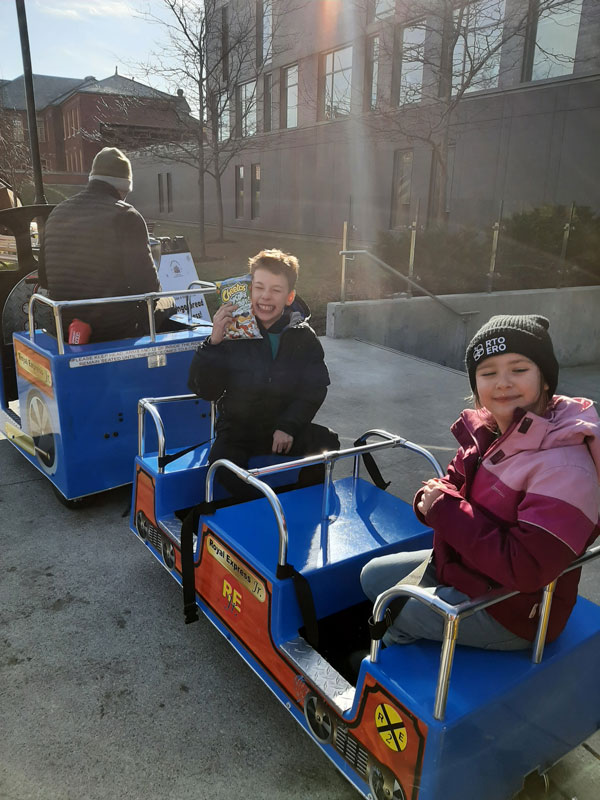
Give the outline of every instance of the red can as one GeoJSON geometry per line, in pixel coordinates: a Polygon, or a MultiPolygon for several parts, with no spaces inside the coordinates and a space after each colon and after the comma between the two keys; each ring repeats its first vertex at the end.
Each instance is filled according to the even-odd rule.
{"type": "Polygon", "coordinates": [[[79,345],[89,343],[91,336],[92,329],[90,325],[76,318],[69,324],[69,330],[68,345],[79,345]]]}

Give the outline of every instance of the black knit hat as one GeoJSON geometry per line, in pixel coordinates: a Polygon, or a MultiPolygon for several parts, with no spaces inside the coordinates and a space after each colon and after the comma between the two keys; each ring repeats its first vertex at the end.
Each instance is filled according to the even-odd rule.
{"type": "Polygon", "coordinates": [[[477,365],[489,357],[506,353],[517,353],[527,357],[538,366],[547,384],[550,398],[554,393],[557,385],[559,368],[548,331],[549,322],[546,317],[534,315],[498,315],[492,317],[475,335],[467,347],[465,361],[472,390],[476,388],[475,372],[477,365]]]}

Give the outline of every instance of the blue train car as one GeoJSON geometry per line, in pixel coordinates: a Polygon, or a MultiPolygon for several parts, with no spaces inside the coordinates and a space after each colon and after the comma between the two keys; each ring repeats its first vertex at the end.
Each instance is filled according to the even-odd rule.
{"type": "MultiPolygon", "coordinates": [[[[3,349],[3,359],[14,357],[12,365],[16,379],[16,403],[12,404],[7,377],[11,376],[8,367],[0,372],[0,419],[3,433],[20,452],[52,482],[60,498],[68,502],[131,482],[133,459],[137,450],[137,404],[141,397],[185,392],[192,356],[199,343],[210,334],[210,323],[190,318],[189,325],[168,333],[156,333],[153,324],[152,306],[159,294],[57,303],[35,293],[29,302],[29,331],[12,333],[12,347],[3,349]],[[80,345],[64,344],[60,312],[64,307],[109,302],[147,302],[149,308],[150,332],[148,336],[80,345]],[[49,306],[56,322],[57,337],[36,326],[35,313],[39,304],[49,306]]],[[[211,438],[210,404],[196,399],[193,414],[182,422],[174,435],[182,442],[194,437],[211,438]]],[[[176,293],[185,297],[211,290],[212,284],[176,293]]]]}
{"type": "MultiPolygon", "coordinates": [[[[423,453],[439,475],[439,466],[428,452],[400,437],[379,430],[366,433],[355,448],[247,471],[223,460],[207,468],[202,445],[169,462],[169,454],[176,456],[159,403],[143,401],[130,527],[182,587],[186,621],[192,621],[200,608],[363,797],[374,800],[508,800],[520,791],[527,776],[544,775],[553,764],[598,729],[600,722],[600,607],[580,597],[560,639],[544,647],[545,631],[542,623],[532,652],[495,652],[455,646],[454,633],[462,618],[504,597],[497,592],[453,608],[417,587],[400,586],[380,596],[373,609],[365,600],[358,580],[363,564],[376,555],[431,546],[432,532],[416,519],[410,506],[360,477],[359,458],[381,448],[405,448],[423,453]],[[356,675],[347,669],[348,653],[368,643],[367,618],[381,619],[390,601],[399,594],[410,594],[431,605],[446,619],[446,637],[442,645],[426,641],[381,650],[374,640],[356,675]],[[214,502],[215,473],[227,468],[261,492],[262,498],[236,505],[214,502]],[[317,462],[325,465],[325,484],[279,492],[266,482],[276,475],[317,462]],[[150,412],[158,428],[158,451],[146,446],[143,417],[150,412]],[[353,476],[333,480],[333,465],[345,457],[355,459],[353,476]]],[[[572,568],[600,556],[600,546],[586,553],[572,568]]],[[[192,402],[189,398],[170,398],[164,405],[192,402]]],[[[552,584],[546,591],[547,609],[552,598],[552,584]]]]}

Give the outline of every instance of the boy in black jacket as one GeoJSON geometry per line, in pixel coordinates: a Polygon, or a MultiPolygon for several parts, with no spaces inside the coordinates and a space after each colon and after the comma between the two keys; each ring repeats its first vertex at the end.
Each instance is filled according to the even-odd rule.
{"type": "MultiPolygon", "coordinates": [[[[218,400],[217,436],[209,454],[209,464],[222,457],[246,468],[250,458],[257,455],[276,454],[297,457],[340,448],[336,433],[311,421],[324,401],[330,381],[321,344],[308,322],[310,314],[307,305],[296,296],[295,287],[299,266],[296,258],[277,250],[263,250],[249,261],[249,270],[252,277],[252,308],[263,339],[224,340],[224,332],[231,321],[234,308],[231,303],[222,305],[215,314],[211,336],[197,350],[190,369],[189,388],[205,400],[218,400]]],[[[241,498],[245,485],[223,469],[218,478],[232,493],[241,498]]]]}

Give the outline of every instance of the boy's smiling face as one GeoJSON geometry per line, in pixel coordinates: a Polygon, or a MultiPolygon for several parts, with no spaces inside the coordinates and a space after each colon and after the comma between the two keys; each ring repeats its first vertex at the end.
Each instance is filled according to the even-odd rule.
{"type": "Polygon", "coordinates": [[[282,315],[286,306],[291,305],[295,297],[295,290],[290,290],[287,278],[282,274],[275,274],[264,268],[258,268],[254,271],[251,289],[252,309],[255,316],[266,329],[270,328],[282,315]]]}

